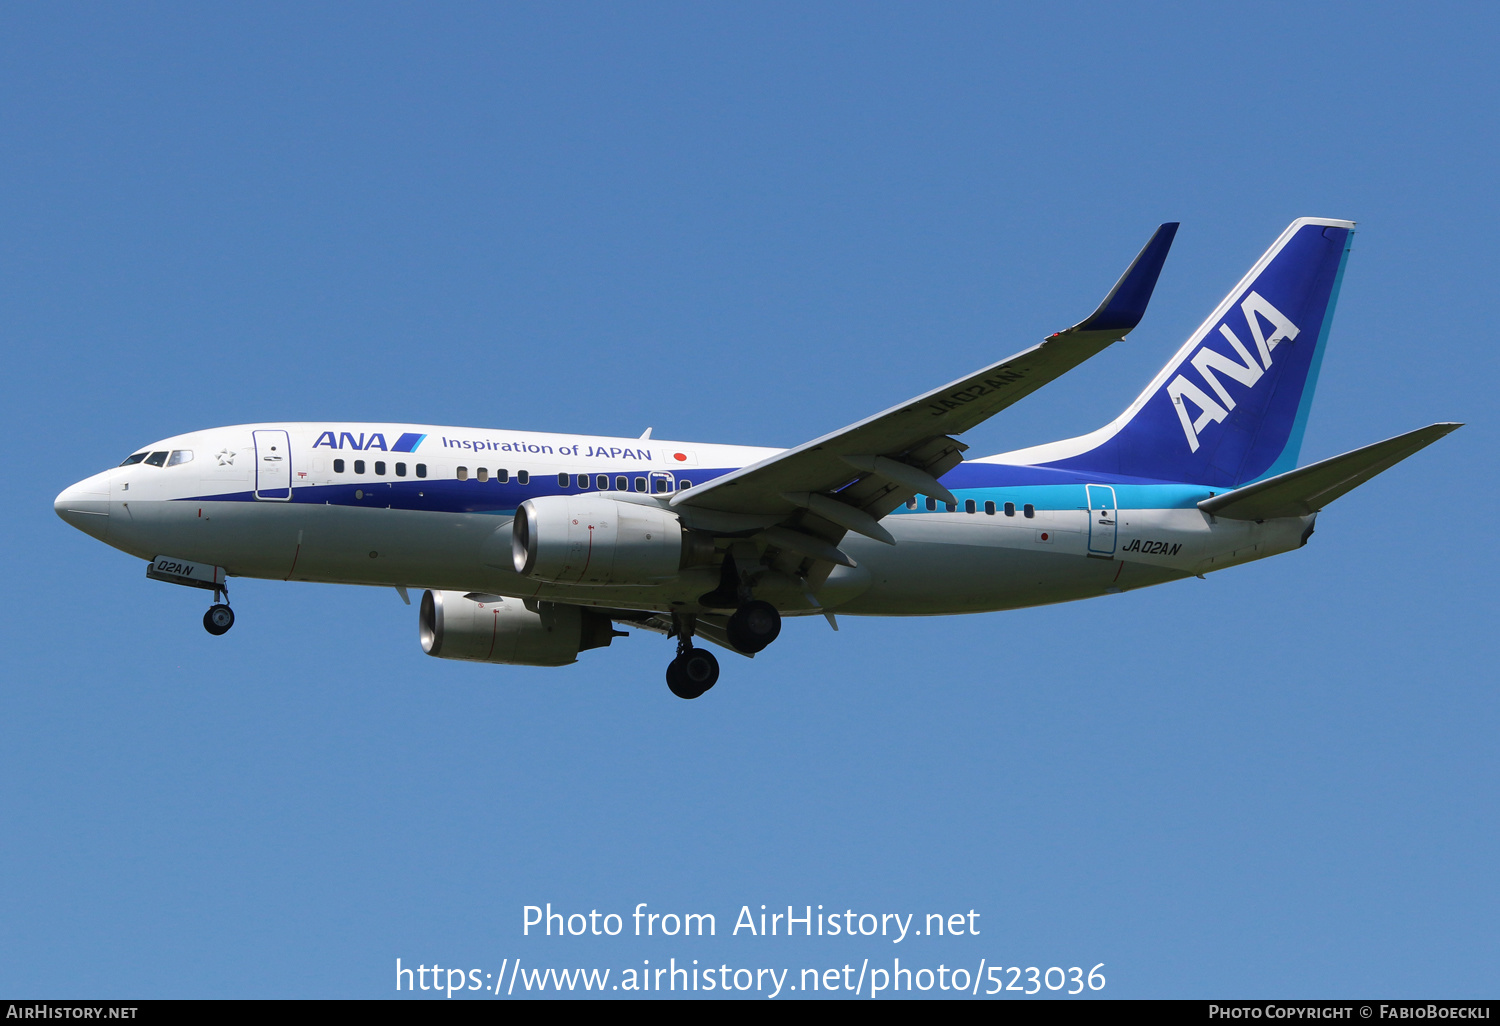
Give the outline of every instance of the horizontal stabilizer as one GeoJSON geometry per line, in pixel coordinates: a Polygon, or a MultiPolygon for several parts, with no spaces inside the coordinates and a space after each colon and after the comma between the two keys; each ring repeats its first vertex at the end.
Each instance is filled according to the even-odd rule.
{"type": "Polygon", "coordinates": [[[1463,425],[1458,423],[1438,423],[1236,489],[1199,502],[1198,508],[1212,515],[1231,519],[1260,521],[1273,518],[1305,516],[1317,512],[1329,503],[1463,425]]]}

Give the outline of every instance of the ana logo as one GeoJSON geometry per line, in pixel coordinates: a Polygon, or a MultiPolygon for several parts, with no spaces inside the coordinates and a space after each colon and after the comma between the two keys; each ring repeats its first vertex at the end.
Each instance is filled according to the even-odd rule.
{"type": "Polygon", "coordinates": [[[376,450],[395,452],[414,452],[425,438],[425,434],[410,432],[403,433],[396,441],[394,445],[388,445],[383,433],[377,432],[367,435],[363,432],[356,434],[347,431],[336,433],[332,430],[323,432],[313,444],[313,448],[326,447],[335,449],[376,450]]]}
{"type": "Polygon", "coordinates": [[[1257,347],[1254,356],[1227,323],[1221,323],[1217,329],[1239,357],[1238,362],[1204,344],[1188,361],[1217,396],[1218,402],[1195,383],[1180,373],[1167,384],[1166,389],[1179,418],[1191,451],[1196,452],[1199,447],[1199,434],[1210,423],[1222,422],[1236,406],[1236,401],[1215,371],[1247,387],[1254,387],[1272,365],[1272,350],[1281,342],[1295,340],[1301,330],[1259,294],[1252,290],[1240,305],[1250,335],[1257,347]],[[1192,403],[1199,411],[1196,417],[1189,413],[1186,403],[1192,403]],[[1270,332],[1263,330],[1261,318],[1270,324],[1270,332]]]}

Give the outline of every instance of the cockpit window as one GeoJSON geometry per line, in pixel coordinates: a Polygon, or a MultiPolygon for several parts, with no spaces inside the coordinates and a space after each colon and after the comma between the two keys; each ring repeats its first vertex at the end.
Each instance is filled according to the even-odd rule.
{"type": "Polygon", "coordinates": [[[166,465],[170,467],[191,462],[194,457],[193,450],[177,450],[172,451],[166,465]]]}
{"type": "Polygon", "coordinates": [[[147,452],[139,452],[128,457],[118,465],[121,467],[129,466],[137,464],[144,460],[147,456],[147,452]]]}
{"type": "Polygon", "coordinates": [[[166,450],[165,451],[153,452],[146,458],[144,462],[149,465],[160,467],[164,466],[169,454],[166,450]]]}

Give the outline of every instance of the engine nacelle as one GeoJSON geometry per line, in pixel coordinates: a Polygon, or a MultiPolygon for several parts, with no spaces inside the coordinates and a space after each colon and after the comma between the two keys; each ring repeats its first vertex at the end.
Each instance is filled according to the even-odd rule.
{"type": "Polygon", "coordinates": [[[517,510],[513,525],[512,551],[515,570],[528,578],[553,583],[591,586],[656,584],[676,577],[682,568],[713,555],[712,540],[684,530],[677,515],[658,506],[624,502],[595,494],[544,496],[526,500],[517,510]]]}
{"type": "Polygon", "coordinates": [[[615,635],[611,621],[603,615],[576,606],[553,603],[538,603],[534,612],[518,599],[489,595],[470,597],[467,593],[426,591],[421,599],[419,616],[420,638],[423,651],[435,657],[473,661],[540,666],[559,666],[574,663],[580,651],[608,646],[615,635]]]}

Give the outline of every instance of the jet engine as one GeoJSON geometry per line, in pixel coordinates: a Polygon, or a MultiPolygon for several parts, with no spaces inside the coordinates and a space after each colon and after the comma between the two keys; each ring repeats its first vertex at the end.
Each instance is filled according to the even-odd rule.
{"type": "Polygon", "coordinates": [[[676,577],[681,569],[714,558],[712,539],[683,529],[677,515],[658,506],[624,502],[593,494],[544,496],[525,500],[517,510],[513,524],[512,551],[515,571],[531,579],[553,583],[592,586],[657,584],[676,577]]]}
{"type": "Polygon", "coordinates": [[[607,616],[576,606],[542,602],[529,609],[521,600],[501,596],[425,591],[420,604],[419,620],[421,645],[425,653],[440,658],[497,663],[542,666],[559,666],[574,663],[580,651],[608,646],[617,634],[607,616]]]}

